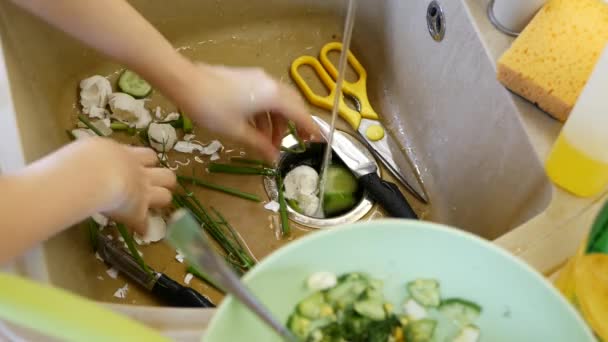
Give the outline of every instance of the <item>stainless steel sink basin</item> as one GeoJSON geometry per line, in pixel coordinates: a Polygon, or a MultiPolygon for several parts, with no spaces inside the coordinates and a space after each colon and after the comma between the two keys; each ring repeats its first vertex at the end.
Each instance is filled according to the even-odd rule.
{"type": "MultiPolygon", "coordinates": [[[[430,0],[360,1],[352,49],[368,71],[371,102],[417,167],[431,203],[427,208],[411,199],[414,205],[427,219],[455,226],[489,239],[497,238],[543,211],[553,192],[509,94],[495,79],[495,70],[463,1],[445,0],[438,1],[444,15],[445,36],[438,42],[431,37],[427,23],[427,11],[430,0]]],[[[194,59],[231,65],[261,66],[285,82],[289,82],[288,67],[293,59],[303,54],[317,55],[323,43],[341,38],[343,12],[342,1],[312,0],[223,0],[219,1],[177,0],[172,2],[133,0],[133,4],[181,51],[194,59]]],[[[10,95],[0,85],[0,91],[7,100],[0,129],[0,163],[3,169],[15,169],[68,143],[64,130],[73,125],[77,107],[77,86],[80,79],[93,74],[114,75],[121,67],[5,2],[0,2],[0,34],[8,80],[10,95]]],[[[49,241],[38,256],[27,260],[27,273],[43,279],[48,275],[52,282],[97,300],[112,301],[111,292],[101,291],[95,276],[104,269],[94,260],[81,231],[74,228],[49,241]]],[[[267,229],[269,212],[248,204],[240,208],[249,214],[247,219],[234,216],[234,224],[246,238],[262,242],[251,242],[254,252],[261,258],[279,245],[267,229]]],[[[265,195],[261,180],[216,178],[265,195]]],[[[218,201],[219,209],[233,209],[237,202],[209,194],[208,199],[218,201]]],[[[149,304],[153,302],[138,297],[138,304],[149,304]]],[[[171,250],[162,251],[164,257],[172,259],[171,250]]],[[[184,276],[182,268],[173,275],[184,276]]],[[[339,128],[348,129],[342,121],[339,128]]],[[[313,107],[314,113],[324,113],[313,107]]]]}

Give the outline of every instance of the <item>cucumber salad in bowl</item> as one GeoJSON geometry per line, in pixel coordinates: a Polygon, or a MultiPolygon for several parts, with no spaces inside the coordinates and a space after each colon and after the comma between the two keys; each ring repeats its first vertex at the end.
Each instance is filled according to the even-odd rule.
{"type": "Polygon", "coordinates": [[[347,273],[338,277],[328,272],[318,272],[308,278],[308,287],[314,292],[299,302],[288,319],[287,326],[301,341],[314,342],[368,342],[474,342],[479,341],[480,331],[475,323],[482,311],[481,307],[474,302],[461,298],[441,298],[440,283],[434,279],[416,279],[409,282],[404,282],[408,295],[400,305],[386,301],[383,292],[383,282],[362,273],[347,273]]]}

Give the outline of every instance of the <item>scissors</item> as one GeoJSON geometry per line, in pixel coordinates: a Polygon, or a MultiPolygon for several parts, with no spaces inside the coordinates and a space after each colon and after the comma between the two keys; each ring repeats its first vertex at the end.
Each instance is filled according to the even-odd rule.
{"type": "MultiPolygon", "coordinates": [[[[377,113],[371,106],[367,93],[367,71],[350,51],[348,51],[347,60],[358,76],[358,80],[354,82],[343,81],[343,93],[355,101],[357,110],[350,108],[346,103],[342,95],[339,104],[338,113],[359,135],[367,146],[376,156],[411,194],[424,204],[428,203],[426,195],[415,175],[410,161],[401,153],[394,154],[390,147],[398,148],[399,146],[384,128],[377,113]],[[406,165],[410,167],[409,173],[403,173],[401,165],[406,165]],[[408,181],[408,177],[414,177],[415,181],[408,181]]],[[[331,42],[322,47],[319,59],[311,56],[302,56],[294,60],[290,69],[290,74],[307,99],[314,105],[328,110],[332,110],[336,92],[336,80],[338,76],[338,71],[327,55],[332,51],[342,52],[342,44],[338,42],[331,42]],[[322,96],[314,92],[299,72],[300,66],[310,66],[330,93],[326,96],[322,96]]]]}

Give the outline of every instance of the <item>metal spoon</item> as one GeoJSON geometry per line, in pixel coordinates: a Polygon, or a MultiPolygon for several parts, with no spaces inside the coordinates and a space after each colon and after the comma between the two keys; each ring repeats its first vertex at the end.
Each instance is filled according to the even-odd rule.
{"type": "Polygon", "coordinates": [[[201,228],[189,212],[183,209],[179,209],[172,216],[167,236],[167,239],[173,247],[181,251],[192,266],[198,269],[202,269],[226,291],[232,295],[247,307],[287,341],[297,342],[298,340],[290,331],[273,316],[270,312],[244,285],[239,278],[216,252],[210,243],[202,232],[201,228]]]}

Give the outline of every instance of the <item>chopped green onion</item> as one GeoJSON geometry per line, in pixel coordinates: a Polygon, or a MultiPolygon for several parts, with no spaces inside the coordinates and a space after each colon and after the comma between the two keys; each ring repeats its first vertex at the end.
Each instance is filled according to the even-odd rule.
{"type": "Polygon", "coordinates": [[[263,167],[271,168],[271,166],[264,161],[260,160],[244,158],[245,157],[230,157],[230,161],[234,163],[238,163],[252,165],[263,167]]]}
{"type": "Polygon", "coordinates": [[[208,168],[209,172],[220,173],[238,174],[247,175],[256,175],[275,176],[275,170],[270,168],[251,167],[230,165],[231,164],[214,163],[210,163],[208,168]]]}
{"type": "Polygon", "coordinates": [[[192,266],[188,266],[187,271],[189,273],[190,273],[196,277],[207,283],[220,292],[224,294],[227,291],[225,291],[211,279],[208,275],[192,266]]]}
{"type": "Polygon", "coordinates": [[[94,251],[97,251],[98,247],[98,241],[99,227],[97,223],[91,218],[90,217],[87,221],[87,226],[89,234],[90,241],[94,251]]]}
{"type": "Polygon", "coordinates": [[[182,119],[182,128],[185,134],[186,133],[191,133],[193,130],[193,123],[189,117],[182,113],[181,115],[182,119]]]}
{"type": "Polygon", "coordinates": [[[149,268],[145,263],[142,257],[139,253],[135,245],[135,242],[132,235],[127,231],[126,227],[122,224],[117,224],[117,228],[120,234],[125,241],[130,252],[130,253],[142,268],[145,272],[151,272],[149,268]]]}
{"type": "MultiPolygon", "coordinates": [[[[228,237],[225,231],[209,214],[205,207],[200,203],[196,197],[187,195],[174,195],[174,202],[180,207],[188,209],[203,228],[218,244],[226,253],[225,259],[229,263],[237,270],[242,269],[248,270],[256,263],[243,246],[240,240],[228,237]]],[[[178,179],[179,184],[181,184],[178,179]]]]}
{"type": "Polygon", "coordinates": [[[113,130],[120,131],[128,131],[131,127],[128,125],[124,123],[120,122],[113,122],[110,124],[110,128],[113,130]]]}
{"type": "Polygon", "coordinates": [[[291,229],[290,228],[289,220],[287,210],[287,206],[284,195],[283,186],[283,181],[280,173],[277,172],[276,178],[278,193],[278,197],[280,208],[279,206],[279,211],[281,222],[281,227],[283,238],[289,235],[291,229]]]}
{"type": "Polygon", "coordinates": [[[103,137],[104,136],[90,121],[85,115],[81,114],[79,114],[78,117],[80,121],[84,124],[96,134],[103,137]]]}
{"type": "Polygon", "coordinates": [[[252,201],[261,202],[261,199],[256,195],[240,191],[240,190],[227,187],[220,185],[214,184],[194,177],[182,176],[177,176],[178,179],[184,181],[203,187],[222,192],[252,201]]]}

